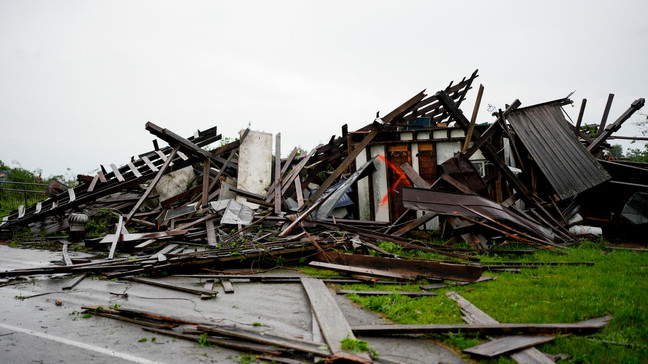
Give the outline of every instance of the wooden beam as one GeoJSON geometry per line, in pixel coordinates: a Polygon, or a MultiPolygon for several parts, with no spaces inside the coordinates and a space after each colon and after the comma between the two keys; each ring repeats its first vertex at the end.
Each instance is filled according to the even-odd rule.
{"type": "Polygon", "coordinates": [[[281,185],[281,134],[277,133],[275,140],[275,160],[274,171],[275,176],[274,187],[275,185],[274,194],[274,213],[279,215],[281,214],[282,192],[280,187],[281,185]]]}
{"type": "Polygon", "coordinates": [[[316,317],[324,338],[330,350],[335,358],[347,360],[360,363],[371,363],[372,361],[367,353],[352,353],[342,349],[342,341],[346,339],[354,339],[356,338],[333,296],[321,280],[309,277],[302,277],[301,282],[309,299],[313,313],[316,317]]]}
{"type": "Polygon", "coordinates": [[[612,103],[614,98],[614,94],[610,93],[608,97],[602,118],[599,126],[597,130],[597,135],[601,136],[601,134],[605,129],[607,118],[608,118],[612,103]]]}
{"type": "Polygon", "coordinates": [[[484,89],[483,85],[480,84],[477,97],[475,103],[475,104],[471,118],[470,125],[467,132],[463,147],[462,148],[462,152],[465,152],[469,147],[476,122],[477,117],[484,89]]]}
{"type": "Polygon", "coordinates": [[[146,200],[161,178],[164,173],[171,163],[180,146],[176,145],[173,149],[164,163],[154,178],[150,183],[148,187],[126,217],[124,224],[125,226],[137,211],[145,200],[146,200]]]}

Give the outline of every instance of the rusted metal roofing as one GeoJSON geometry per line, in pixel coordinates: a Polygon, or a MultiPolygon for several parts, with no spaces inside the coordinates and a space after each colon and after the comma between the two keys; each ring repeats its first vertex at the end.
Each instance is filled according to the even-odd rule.
{"type": "Polygon", "coordinates": [[[560,106],[564,100],[558,100],[552,103],[546,103],[518,109],[509,113],[507,119],[522,143],[527,149],[559,197],[563,199],[571,197],[602,183],[612,178],[578,140],[568,126],[560,106]]]}

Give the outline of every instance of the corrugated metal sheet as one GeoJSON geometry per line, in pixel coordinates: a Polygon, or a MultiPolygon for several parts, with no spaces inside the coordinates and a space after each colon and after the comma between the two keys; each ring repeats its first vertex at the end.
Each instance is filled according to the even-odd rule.
{"type": "Polygon", "coordinates": [[[507,118],[516,134],[527,149],[557,194],[563,199],[574,196],[606,181],[611,178],[605,170],[585,148],[568,127],[559,101],[553,103],[537,105],[516,110],[510,113],[507,118]]]}

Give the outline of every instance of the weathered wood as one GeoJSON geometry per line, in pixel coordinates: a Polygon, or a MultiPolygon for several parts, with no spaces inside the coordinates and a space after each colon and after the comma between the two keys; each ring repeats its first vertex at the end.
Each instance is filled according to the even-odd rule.
{"type": "Polygon", "coordinates": [[[408,280],[415,280],[417,276],[410,274],[398,273],[381,270],[349,266],[345,265],[328,263],[313,261],[309,263],[309,266],[341,272],[346,273],[367,275],[371,276],[395,279],[408,280]]]}
{"type": "Polygon", "coordinates": [[[451,263],[420,259],[399,259],[356,254],[346,254],[334,252],[326,252],[316,255],[314,260],[321,262],[350,265],[354,267],[377,270],[406,275],[412,277],[417,276],[456,280],[468,282],[473,282],[480,278],[482,271],[481,266],[451,263]]]}
{"type": "Polygon", "coordinates": [[[305,340],[300,340],[295,338],[282,336],[276,333],[260,333],[233,327],[226,327],[206,325],[199,325],[197,329],[207,332],[211,332],[261,343],[296,350],[301,352],[310,353],[321,356],[327,357],[331,355],[331,352],[322,347],[321,343],[310,342],[305,340]]]}
{"type": "Polygon", "coordinates": [[[391,234],[397,237],[400,237],[413,230],[426,223],[436,217],[437,215],[436,213],[428,212],[424,212],[421,216],[409,222],[393,233],[391,234]]]}
{"type": "Polygon", "coordinates": [[[68,242],[66,241],[63,242],[62,254],[64,263],[68,266],[69,266],[73,265],[73,263],[69,256],[68,251],[68,242]]]}
{"type": "Polygon", "coordinates": [[[228,280],[220,280],[220,282],[226,294],[231,294],[235,293],[234,287],[233,287],[232,283],[228,280]]]}
{"type": "Polygon", "coordinates": [[[160,168],[158,172],[145,191],[126,217],[124,224],[127,224],[143,203],[148,197],[157,184],[164,173],[169,166],[173,158],[179,149],[179,145],[176,145],[171,152],[161,168],[160,168]]]}
{"type": "Polygon", "coordinates": [[[80,283],[83,280],[87,277],[87,274],[85,272],[77,277],[70,280],[66,285],[62,287],[62,290],[70,290],[80,283]]]}
{"type": "Polygon", "coordinates": [[[575,127],[575,135],[578,137],[580,133],[580,130],[583,117],[587,102],[587,99],[584,98],[582,101],[579,112],[577,120],[575,127]]]}
{"type": "Polygon", "coordinates": [[[122,239],[122,229],[125,223],[124,220],[123,215],[119,215],[119,220],[117,226],[116,232],[113,239],[112,238],[110,250],[108,258],[113,260],[116,249],[117,243],[121,241],[122,239]]]}
{"type": "Polygon", "coordinates": [[[207,290],[198,288],[193,288],[175,285],[163,282],[156,280],[140,278],[132,277],[123,277],[123,279],[135,282],[156,286],[162,288],[191,293],[201,295],[208,295],[213,298],[217,293],[216,291],[207,290]]]}
{"type": "Polygon", "coordinates": [[[405,291],[389,291],[355,290],[337,290],[336,293],[342,295],[351,294],[355,294],[361,296],[368,296],[391,295],[399,295],[411,297],[424,296],[437,296],[437,293],[433,292],[427,292],[405,291]]]}
{"type": "Polygon", "coordinates": [[[210,180],[209,182],[210,174],[210,160],[206,158],[203,162],[203,173],[202,190],[200,207],[206,207],[209,201],[209,192],[210,180]]]}
{"type": "MultiPolygon", "coordinates": [[[[285,352],[287,350],[278,348],[276,346],[264,344],[258,344],[235,340],[227,339],[222,339],[208,336],[203,339],[213,345],[234,349],[246,352],[248,351],[266,354],[279,355],[285,352]]],[[[198,335],[193,335],[183,334],[172,330],[168,330],[148,327],[141,328],[146,331],[169,336],[198,342],[197,341],[202,338],[198,335]]]]}
{"type": "Polygon", "coordinates": [[[206,226],[207,240],[209,246],[213,247],[217,247],[217,243],[215,230],[213,222],[213,220],[209,220],[205,222],[206,226]]]}
{"type": "MultiPolygon", "coordinates": [[[[498,322],[475,306],[457,293],[449,291],[450,292],[446,292],[447,297],[457,302],[461,309],[464,321],[470,324],[496,324],[498,322]]],[[[511,356],[516,362],[523,364],[531,363],[542,364],[552,364],[554,362],[548,358],[541,352],[534,348],[529,348],[516,353],[511,356]]]]}
{"type": "MultiPolygon", "coordinates": [[[[480,149],[487,159],[488,159],[499,168],[507,179],[521,195],[527,204],[533,205],[534,203],[532,195],[525,185],[523,184],[498,155],[498,151],[489,143],[485,143],[480,149]]],[[[456,122],[464,131],[468,130],[470,122],[466,119],[461,110],[457,108],[455,103],[448,95],[441,91],[436,94],[436,96],[456,122]]],[[[479,140],[480,134],[475,130],[473,133],[474,138],[479,140]]]]}
{"type": "MultiPolygon", "coordinates": [[[[383,125],[378,124],[374,126],[370,133],[366,135],[360,143],[354,146],[355,148],[344,160],[320,186],[317,191],[309,199],[305,204],[305,206],[309,206],[316,202],[321,195],[327,190],[352,163],[354,163],[356,158],[379,133],[383,129],[383,125]]],[[[422,91],[388,114],[383,119],[384,124],[390,124],[395,121],[398,117],[402,116],[426,96],[426,94],[422,91]]]]}
{"type": "Polygon", "coordinates": [[[645,98],[641,98],[636,100],[631,104],[630,108],[625,111],[614,123],[605,128],[605,130],[600,130],[596,139],[589,145],[588,150],[591,153],[596,154],[598,151],[598,149],[605,140],[612,134],[620,129],[623,123],[631,117],[635,112],[643,107],[645,103],[645,98]]]}
{"type": "Polygon", "coordinates": [[[281,185],[281,133],[277,133],[275,140],[275,163],[274,167],[275,177],[274,186],[275,184],[274,197],[274,214],[281,214],[282,192],[280,187],[281,185]]]}
{"type": "Polygon", "coordinates": [[[462,148],[462,152],[465,152],[469,148],[477,117],[484,89],[484,87],[481,83],[480,85],[475,103],[468,130],[466,133],[466,137],[462,148]]]}
{"type": "Polygon", "coordinates": [[[607,120],[612,104],[614,98],[614,94],[610,93],[608,97],[602,118],[599,126],[597,130],[597,134],[600,135],[603,131],[605,128],[607,120]]]}
{"type": "Polygon", "coordinates": [[[301,283],[305,290],[310,302],[312,310],[316,317],[324,338],[328,345],[334,357],[341,358],[355,362],[368,363],[372,362],[367,353],[352,353],[345,351],[342,347],[341,342],[346,339],[355,339],[355,336],[331,293],[321,280],[315,278],[303,277],[301,283]]]}
{"type": "Polygon", "coordinates": [[[430,188],[433,186],[430,184],[421,177],[413,168],[409,163],[405,163],[400,166],[401,169],[413,183],[415,187],[420,188],[430,188]]]}
{"type": "Polygon", "coordinates": [[[509,336],[493,340],[487,343],[462,350],[465,353],[491,358],[500,355],[531,347],[540,344],[555,340],[557,336],[549,335],[532,336],[524,335],[520,335],[516,336],[509,336]]]}
{"type": "Polygon", "coordinates": [[[559,333],[568,334],[588,334],[593,333],[603,328],[606,324],[557,323],[536,324],[506,323],[508,324],[479,324],[475,325],[465,324],[418,325],[378,325],[356,326],[352,328],[354,332],[363,336],[379,336],[401,334],[429,334],[460,333],[472,333],[484,335],[536,334],[555,334],[559,333]]]}

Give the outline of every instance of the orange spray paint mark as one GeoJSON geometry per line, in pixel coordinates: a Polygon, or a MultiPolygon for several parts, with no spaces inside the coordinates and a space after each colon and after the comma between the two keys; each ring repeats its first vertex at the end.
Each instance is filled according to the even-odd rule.
{"type": "MultiPolygon", "coordinates": [[[[381,201],[381,206],[387,203],[389,198],[389,194],[393,193],[401,182],[405,183],[408,187],[412,186],[408,178],[404,172],[397,166],[388,161],[383,155],[378,155],[378,158],[384,162],[386,166],[393,170],[398,176],[398,178],[391,186],[388,190],[388,193],[384,195],[381,201]]],[[[408,157],[408,159],[411,164],[411,157],[408,157]]]]}

